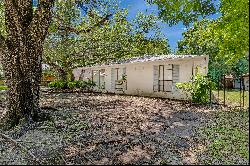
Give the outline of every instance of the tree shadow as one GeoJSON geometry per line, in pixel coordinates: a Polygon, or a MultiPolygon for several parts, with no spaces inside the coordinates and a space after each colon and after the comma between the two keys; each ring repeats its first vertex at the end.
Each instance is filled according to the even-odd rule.
{"type": "Polygon", "coordinates": [[[196,106],[188,104],[184,102],[165,99],[157,99],[138,97],[131,97],[127,96],[121,97],[114,95],[91,95],[77,96],[81,103],[70,109],[78,109],[78,115],[84,114],[83,120],[88,122],[90,126],[88,130],[84,131],[85,134],[76,135],[75,142],[68,146],[74,146],[77,152],[73,156],[66,155],[65,159],[78,164],[160,164],[161,160],[170,164],[181,164],[183,163],[190,164],[182,154],[195,146],[192,138],[195,134],[194,128],[204,125],[210,113],[202,111],[210,109],[206,106],[196,106]],[[85,110],[81,110],[83,105],[85,110]],[[82,145],[80,147],[78,143],[82,145]]]}
{"type": "Polygon", "coordinates": [[[41,154],[41,158],[45,158],[52,163],[77,164],[93,165],[100,164],[108,165],[115,164],[189,164],[196,163],[189,158],[195,157],[185,155],[190,149],[199,143],[194,141],[195,129],[204,125],[210,116],[209,107],[200,105],[191,105],[187,102],[174,100],[155,98],[129,96],[111,95],[95,93],[69,93],[65,94],[42,94],[41,106],[49,108],[46,110],[53,118],[53,123],[49,131],[46,125],[44,130],[39,129],[42,125],[38,125],[26,134],[21,137],[24,142],[28,139],[35,142],[39,138],[44,138],[49,137],[53,145],[49,145],[53,149],[57,149],[55,154],[51,154],[52,151],[45,152],[42,147],[34,147],[35,155],[41,154]],[[87,128],[81,126],[87,124],[87,128]],[[60,140],[56,137],[62,137],[60,140]],[[38,133],[38,135],[32,134],[33,133],[38,133]]]}

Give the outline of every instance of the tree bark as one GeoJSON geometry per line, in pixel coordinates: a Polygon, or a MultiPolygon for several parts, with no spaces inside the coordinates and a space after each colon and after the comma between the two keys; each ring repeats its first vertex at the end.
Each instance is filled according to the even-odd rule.
{"type": "Polygon", "coordinates": [[[23,52],[19,51],[18,53],[10,51],[6,57],[11,57],[16,56],[16,58],[9,59],[5,69],[6,74],[5,74],[7,81],[7,85],[9,88],[8,92],[7,105],[8,112],[7,113],[7,122],[12,126],[17,125],[20,119],[24,118],[28,120],[36,120],[39,109],[39,96],[41,77],[42,72],[40,59],[41,55],[37,54],[34,56],[35,52],[30,50],[35,49],[28,46],[27,47],[28,52],[23,52]],[[19,58],[24,55],[26,57],[19,58]],[[30,58],[32,56],[35,58],[30,58]]]}
{"type": "Polygon", "coordinates": [[[37,119],[39,108],[39,95],[42,72],[41,62],[43,49],[43,42],[46,36],[51,19],[51,10],[55,0],[41,0],[34,14],[33,12],[31,0],[5,0],[5,17],[7,37],[5,38],[1,35],[0,48],[0,52],[3,62],[3,66],[8,87],[9,87],[7,99],[7,110],[6,122],[10,124],[10,128],[20,123],[20,119],[33,120],[37,119]]]}

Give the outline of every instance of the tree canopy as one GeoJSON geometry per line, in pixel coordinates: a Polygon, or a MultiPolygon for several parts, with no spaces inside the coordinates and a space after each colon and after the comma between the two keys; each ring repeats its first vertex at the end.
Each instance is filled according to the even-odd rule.
{"type": "Polygon", "coordinates": [[[216,8],[216,0],[146,0],[151,4],[156,4],[158,7],[159,13],[159,17],[161,17],[165,22],[171,26],[181,22],[186,26],[189,26],[191,22],[192,23],[196,21],[200,18],[204,18],[207,16],[215,13],[217,9],[216,8]]]}
{"type": "Polygon", "coordinates": [[[249,67],[248,62],[248,57],[243,55],[233,60],[229,61],[228,62],[228,58],[222,54],[221,54],[219,46],[219,39],[214,37],[208,37],[206,32],[207,32],[209,24],[213,23],[213,21],[208,20],[204,19],[203,21],[197,22],[194,23],[192,28],[190,28],[185,32],[183,34],[183,39],[178,42],[178,48],[177,53],[180,54],[188,54],[199,55],[204,54],[209,55],[210,59],[209,68],[209,74],[216,78],[221,75],[224,74],[234,74],[238,76],[239,75],[247,72],[249,67]]]}
{"type": "Polygon", "coordinates": [[[117,6],[112,6],[100,3],[98,6],[94,6],[83,12],[76,4],[69,3],[68,1],[61,1],[55,4],[54,17],[49,31],[50,33],[44,45],[44,54],[43,61],[51,66],[51,68],[59,74],[60,79],[66,80],[72,70],[77,67],[105,63],[118,60],[146,54],[166,54],[170,52],[170,50],[167,39],[161,34],[160,29],[157,23],[159,21],[157,17],[152,14],[147,15],[139,12],[134,20],[130,21],[127,20],[128,10],[126,9],[121,9],[117,6]],[[66,12],[63,11],[67,8],[66,12]]]}
{"type": "Polygon", "coordinates": [[[248,1],[244,0],[231,1],[227,1],[221,0],[219,11],[221,12],[221,16],[215,20],[203,19],[199,21],[194,22],[193,26],[183,33],[183,40],[178,42],[178,53],[189,54],[206,54],[210,55],[210,72],[212,72],[211,70],[215,69],[214,71],[222,73],[228,73],[232,72],[237,75],[240,73],[244,73],[248,71],[249,66],[247,62],[249,58],[249,5],[248,1]]]}

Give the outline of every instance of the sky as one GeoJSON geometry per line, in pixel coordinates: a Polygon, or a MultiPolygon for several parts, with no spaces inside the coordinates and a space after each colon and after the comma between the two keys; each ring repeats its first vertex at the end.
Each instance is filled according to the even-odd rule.
{"type": "MultiPolygon", "coordinates": [[[[145,0],[122,0],[121,5],[121,7],[128,8],[129,12],[128,16],[128,20],[135,18],[137,12],[141,11],[145,13],[147,8],[147,11],[148,13],[153,12],[157,15],[158,11],[157,9],[157,5],[150,5],[146,4],[145,0]]],[[[177,46],[177,41],[182,39],[182,34],[185,30],[186,32],[186,27],[181,23],[178,24],[174,26],[170,27],[166,24],[165,23],[161,23],[160,26],[162,27],[161,30],[164,35],[168,38],[170,47],[172,50],[172,51],[176,50],[177,46]]],[[[217,13],[217,14],[210,16],[208,17],[212,19],[219,17],[217,16],[221,15],[217,13]]]]}

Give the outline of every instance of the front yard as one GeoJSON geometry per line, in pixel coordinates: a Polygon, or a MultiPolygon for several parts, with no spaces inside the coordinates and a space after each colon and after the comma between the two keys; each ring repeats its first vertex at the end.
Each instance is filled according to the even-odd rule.
{"type": "MultiPolygon", "coordinates": [[[[218,107],[196,106],[184,102],[165,99],[149,98],[130,96],[124,96],[93,93],[42,93],[41,105],[48,116],[48,120],[34,123],[26,129],[17,127],[11,131],[5,131],[4,134],[7,135],[27,149],[31,155],[24,151],[8,140],[0,137],[0,164],[205,164],[225,164],[229,163],[244,164],[248,164],[248,158],[249,154],[248,141],[249,134],[248,129],[249,118],[248,117],[248,110],[237,111],[222,109],[218,107]]],[[[0,104],[0,117],[4,106],[3,99],[0,104]]]]}

